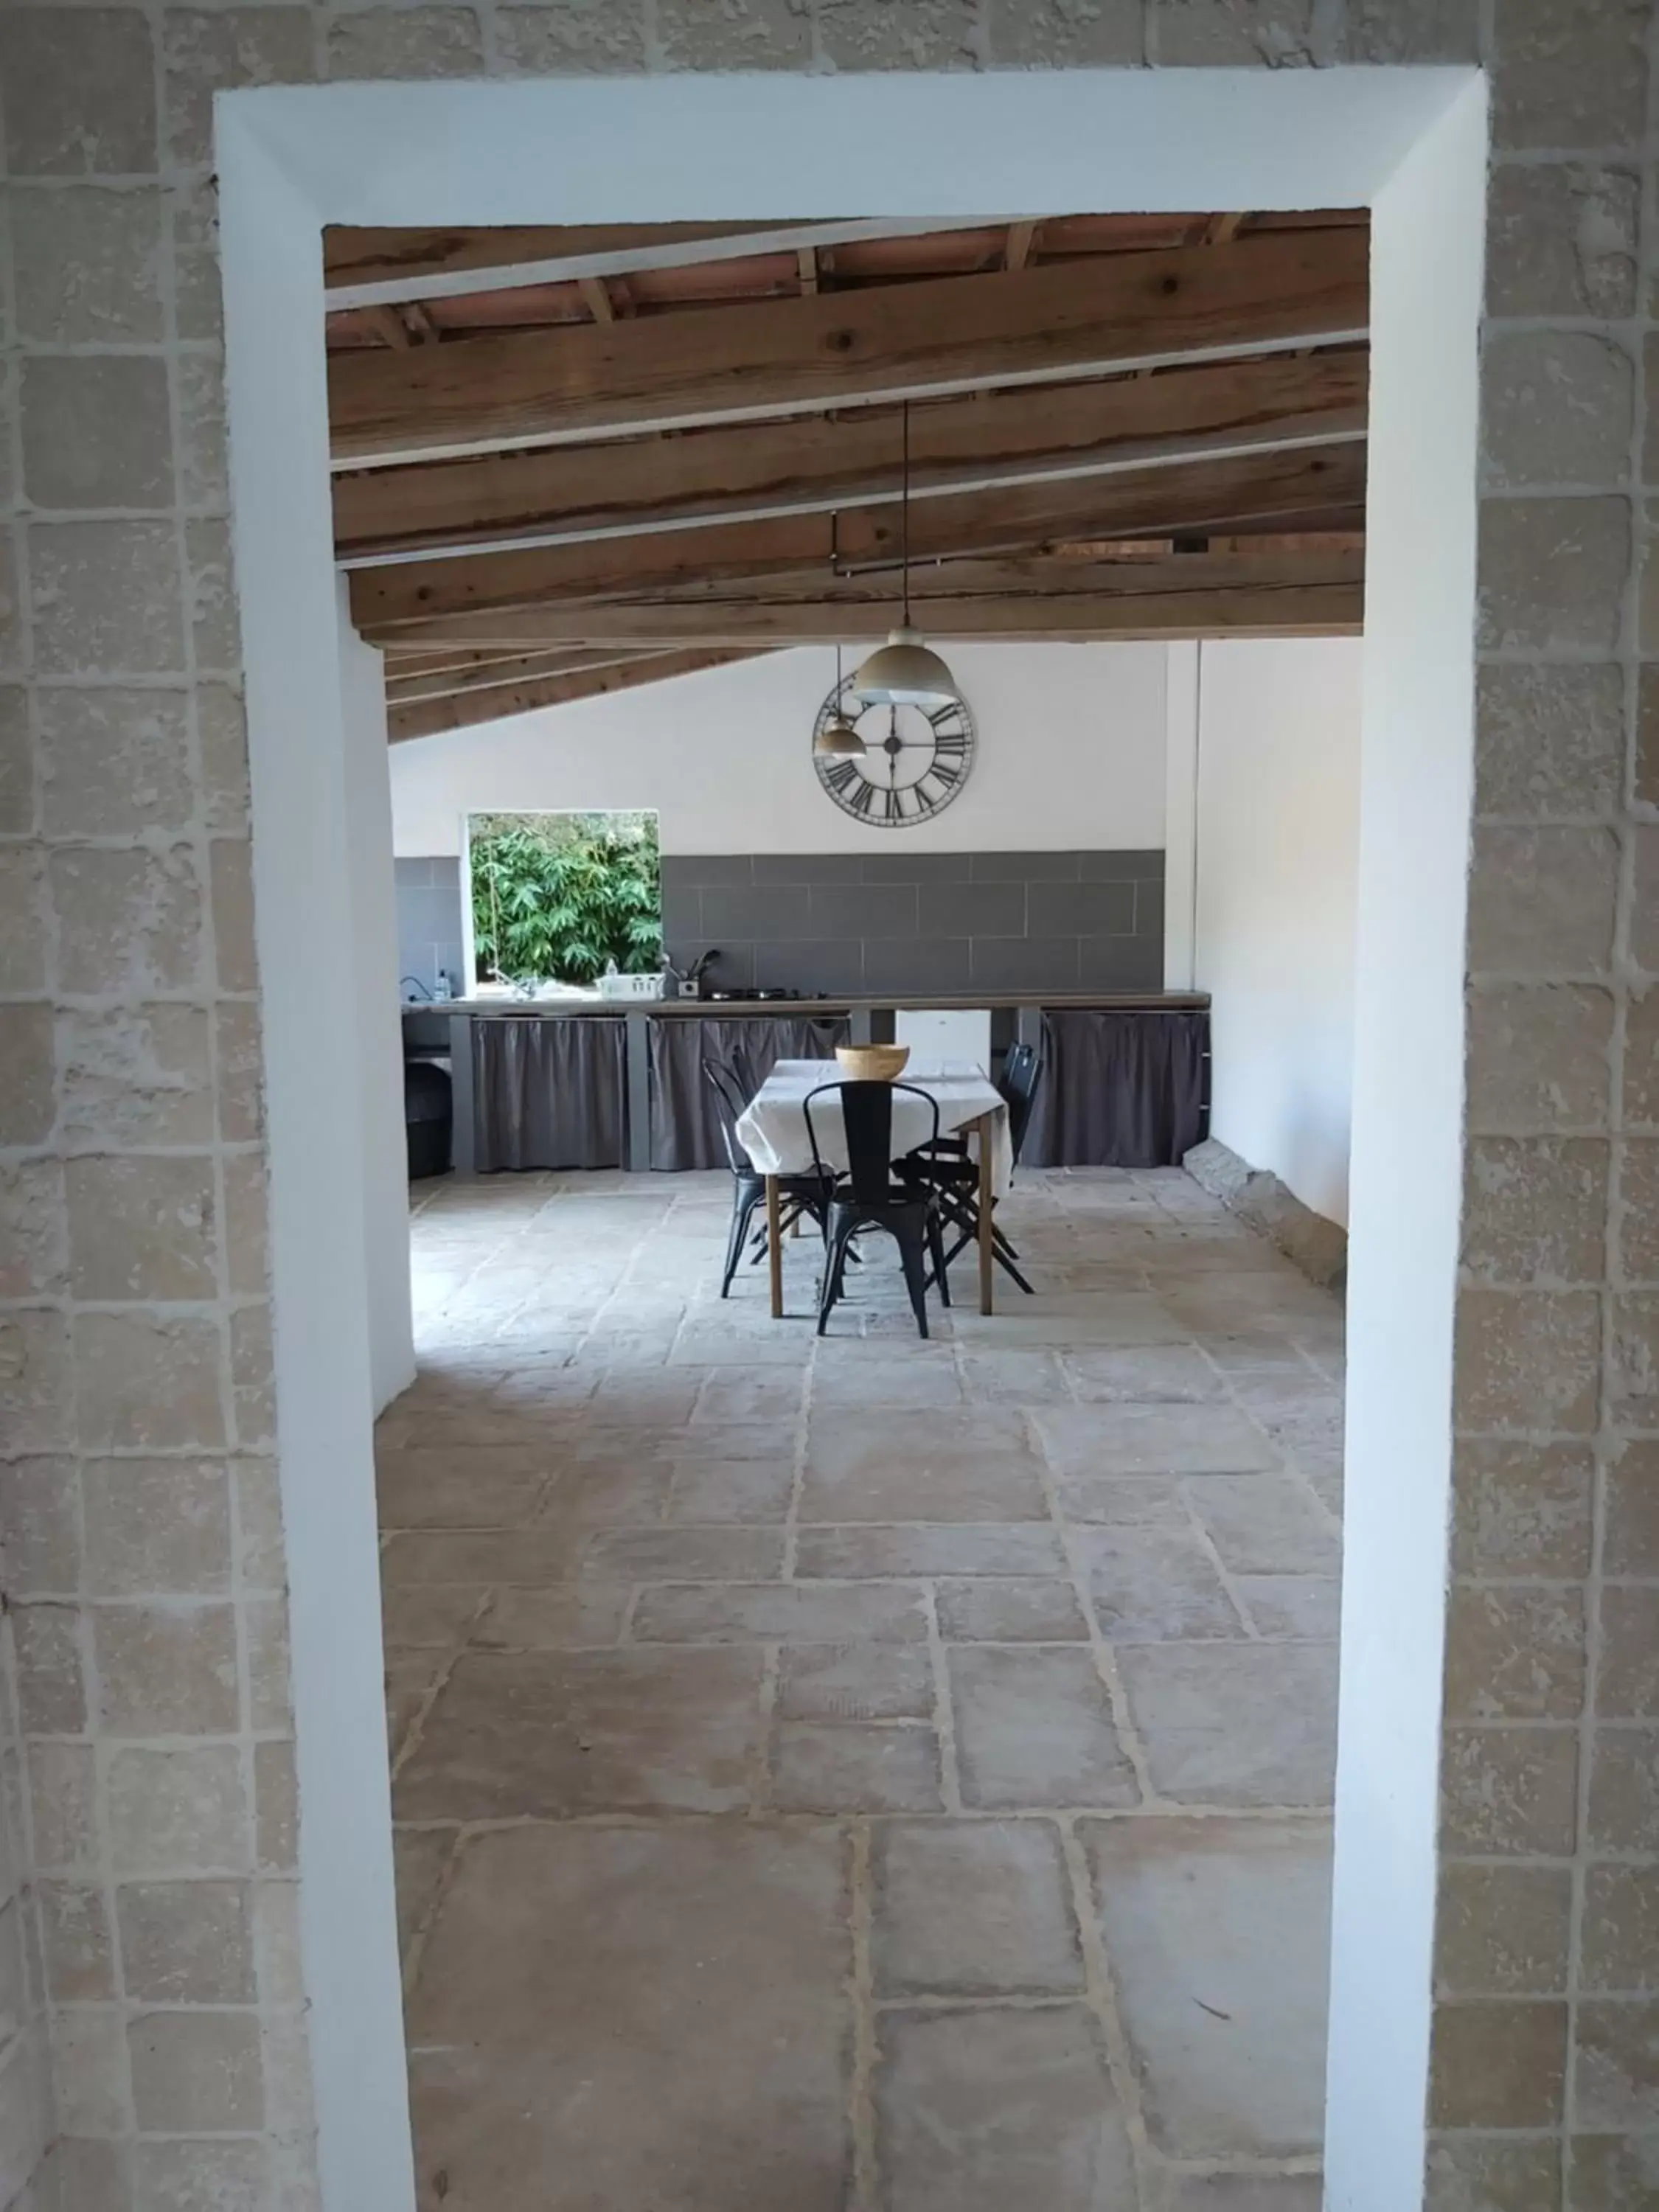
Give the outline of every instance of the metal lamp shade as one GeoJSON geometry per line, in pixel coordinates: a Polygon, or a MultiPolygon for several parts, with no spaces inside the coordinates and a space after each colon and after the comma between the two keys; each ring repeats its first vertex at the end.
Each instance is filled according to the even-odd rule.
{"type": "Polygon", "coordinates": [[[867,755],[869,748],[854,726],[838,714],[815,736],[812,750],[818,757],[862,757],[867,755]]]}
{"type": "Polygon", "coordinates": [[[959,700],[959,686],[944,659],[924,643],[919,632],[907,625],[891,631],[888,643],[868,657],[855,672],[852,685],[858,696],[869,704],[909,705],[928,709],[959,700]]]}

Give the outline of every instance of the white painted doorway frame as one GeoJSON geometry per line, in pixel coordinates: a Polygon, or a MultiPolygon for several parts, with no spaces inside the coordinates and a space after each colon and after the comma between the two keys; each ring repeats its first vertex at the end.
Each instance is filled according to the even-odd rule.
{"type": "Polygon", "coordinates": [[[335,987],[352,918],[355,827],[339,693],[329,507],[319,230],[325,223],[438,225],[872,216],[914,217],[1369,204],[1374,210],[1373,397],[1350,1304],[1349,1479],[1327,2154],[1328,2203],[1344,2212],[1404,2212],[1421,2201],[1462,1108],[1463,925],[1473,726],[1477,350],[1485,192],[1486,86],[1472,70],[1254,70],[873,76],[695,76],[257,88],[216,99],[234,526],[246,669],[270,1159],[278,1431],[292,1607],[302,1924],[325,2212],[411,2212],[414,2195],[393,1909],[372,1462],[368,1287],[374,1268],[363,1197],[368,1149],[403,1139],[372,1123],[354,995],[335,987]]]}

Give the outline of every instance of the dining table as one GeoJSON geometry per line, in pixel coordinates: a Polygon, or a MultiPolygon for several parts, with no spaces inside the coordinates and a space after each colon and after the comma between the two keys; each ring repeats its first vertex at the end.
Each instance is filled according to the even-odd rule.
{"type": "MultiPolygon", "coordinates": [[[[982,1066],[971,1061],[941,1060],[907,1063],[897,1082],[923,1092],[938,1107],[938,1136],[967,1139],[979,1168],[977,1247],[981,1314],[994,1311],[994,1205],[1012,1183],[1013,1160],[1006,1103],[982,1066]]],[[[816,1162],[804,1103],[811,1092],[843,1079],[833,1061],[807,1059],[778,1060],[737,1121],[736,1133],[757,1170],[764,1177],[771,1315],[783,1317],[781,1178],[811,1173],[816,1162]]],[[[929,1142],[934,1134],[933,1113],[924,1101],[900,1087],[893,1100],[892,1140],[895,1158],[929,1142]]],[[[813,1105],[813,1122],[823,1164],[845,1172],[848,1159],[838,1099],[828,1094],[813,1105]]]]}

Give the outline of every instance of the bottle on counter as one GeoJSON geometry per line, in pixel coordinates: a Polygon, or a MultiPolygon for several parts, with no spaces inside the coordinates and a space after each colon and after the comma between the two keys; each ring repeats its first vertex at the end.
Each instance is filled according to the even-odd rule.
{"type": "Polygon", "coordinates": [[[434,1003],[448,1003],[453,995],[450,976],[447,971],[440,969],[436,972],[432,995],[434,1003]]]}

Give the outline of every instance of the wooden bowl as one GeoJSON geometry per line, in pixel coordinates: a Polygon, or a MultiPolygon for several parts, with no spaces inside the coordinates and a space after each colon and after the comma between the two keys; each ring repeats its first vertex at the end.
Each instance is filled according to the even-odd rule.
{"type": "Polygon", "coordinates": [[[836,1058],[844,1076],[851,1080],[893,1082],[900,1076],[908,1061],[909,1046],[887,1043],[874,1043],[867,1045],[845,1045],[836,1048],[836,1058]]]}

